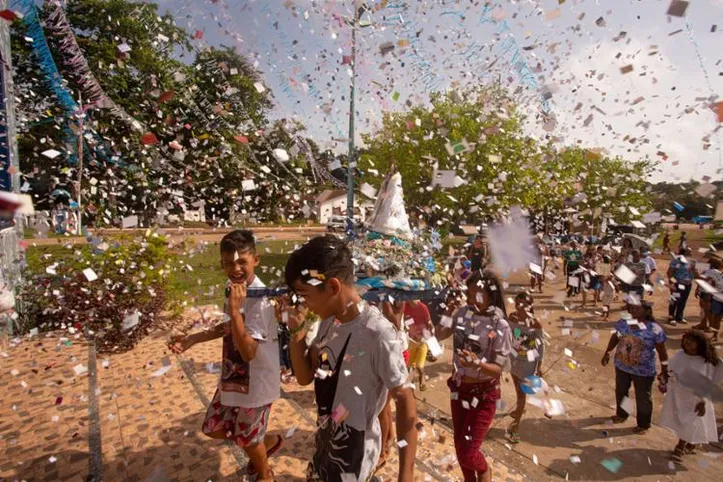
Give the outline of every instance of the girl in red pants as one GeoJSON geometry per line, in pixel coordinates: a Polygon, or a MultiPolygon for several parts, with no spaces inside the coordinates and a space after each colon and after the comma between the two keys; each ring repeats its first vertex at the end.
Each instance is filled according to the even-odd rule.
{"type": "Polygon", "coordinates": [[[453,316],[451,324],[442,322],[436,329],[437,338],[441,340],[454,335],[453,376],[447,381],[451,391],[451,404],[456,454],[466,482],[491,482],[491,469],[480,449],[492,422],[496,409],[496,401],[500,399],[500,378],[503,368],[508,368],[513,342],[510,328],[507,322],[502,286],[498,278],[489,271],[476,271],[467,280],[467,305],[459,309],[453,316]]]}

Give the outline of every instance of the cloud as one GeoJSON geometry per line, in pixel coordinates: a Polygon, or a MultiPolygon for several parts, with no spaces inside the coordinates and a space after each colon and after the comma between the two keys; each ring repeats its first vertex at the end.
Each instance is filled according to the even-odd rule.
{"type": "Polygon", "coordinates": [[[655,160],[662,160],[658,152],[665,152],[670,159],[659,164],[662,172],[653,177],[657,179],[674,177],[684,181],[689,177],[713,173],[718,167],[717,139],[712,135],[713,146],[704,151],[702,138],[710,134],[716,126],[707,99],[710,95],[701,73],[682,63],[678,55],[671,55],[664,45],[631,39],[616,41],[609,40],[594,44],[579,45],[560,62],[555,81],[559,81],[559,92],[553,98],[560,128],[556,134],[564,137],[566,145],[581,140],[583,145],[606,148],[612,155],[620,155],[628,159],[648,157],[655,160]],[[632,65],[632,72],[624,73],[619,69],[632,65]],[[592,119],[587,126],[583,125],[591,114],[592,119]]]}

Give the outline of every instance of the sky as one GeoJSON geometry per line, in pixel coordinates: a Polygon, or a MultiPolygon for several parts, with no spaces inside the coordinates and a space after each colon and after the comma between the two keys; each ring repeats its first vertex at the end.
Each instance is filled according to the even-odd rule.
{"type": "MultiPolygon", "coordinates": [[[[660,163],[651,180],[678,182],[704,178],[721,179],[723,128],[711,106],[723,98],[723,0],[691,0],[681,16],[667,15],[672,0],[536,0],[493,2],[454,0],[371,0],[357,32],[356,117],[357,142],[361,142],[360,134],[378,132],[383,111],[401,111],[410,105],[427,103],[431,93],[499,80],[511,90],[527,118],[525,133],[538,138],[550,135],[559,147],[578,145],[633,159],[649,158],[660,163]]],[[[348,140],[351,28],[345,20],[352,15],[354,0],[158,0],[161,10],[171,12],[179,26],[203,33],[196,46],[227,45],[248,57],[262,74],[262,83],[273,93],[275,105],[271,118],[294,118],[306,124],[309,136],[322,146],[345,153],[348,140]]]]}

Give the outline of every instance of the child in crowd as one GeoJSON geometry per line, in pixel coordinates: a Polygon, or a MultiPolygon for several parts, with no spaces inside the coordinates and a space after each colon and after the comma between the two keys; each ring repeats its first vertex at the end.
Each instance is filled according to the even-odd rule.
{"type": "Polygon", "coordinates": [[[611,274],[607,274],[604,278],[602,286],[602,294],[603,316],[603,320],[609,320],[610,307],[613,301],[614,297],[616,293],[615,286],[611,274]]]}
{"type": "Polygon", "coordinates": [[[674,354],[669,362],[670,381],[660,416],[660,424],[674,432],[679,440],[671,456],[673,462],[681,462],[683,455],[694,452],[696,444],[706,444],[718,441],[716,418],[712,401],[705,393],[723,381],[723,368],[715,348],[702,331],[691,330],[683,335],[681,343],[682,349],[674,354]]]}
{"type": "MultiPolygon", "coordinates": [[[[406,327],[403,320],[406,303],[402,301],[393,300],[395,301],[385,301],[381,303],[381,311],[385,318],[391,322],[397,333],[398,340],[401,346],[405,365],[409,367],[409,339],[406,327]]],[[[381,454],[374,473],[383,469],[386,465],[392,443],[395,438],[395,433],[391,405],[391,394],[388,394],[386,403],[379,416],[381,432],[381,454]]]]}
{"type": "Polygon", "coordinates": [[[176,353],[182,353],[196,344],[223,337],[223,359],[221,376],[218,387],[208,409],[202,429],[208,437],[229,440],[243,448],[250,460],[247,470],[250,476],[257,476],[260,482],[274,479],[267,459],[281,448],[283,437],[266,435],[272,404],[280,395],[280,372],[278,334],[274,307],[267,298],[247,298],[247,288],[264,288],[264,283],[254,274],[259,262],[253,232],[246,230],[237,230],[225,235],[220,244],[221,265],[228,278],[224,311],[224,322],[207,332],[172,337],[170,349],[176,353]]]}
{"type": "Polygon", "coordinates": [[[419,300],[413,300],[405,303],[404,311],[405,323],[409,331],[409,353],[408,368],[416,370],[419,380],[419,388],[421,392],[426,390],[425,376],[424,369],[428,351],[428,346],[424,340],[434,334],[434,327],[431,320],[430,312],[425,303],[419,300]]]}
{"type": "Polygon", "coordinates": [[[513,342],[510,327],[507,321],[502,283],[491,271],[475,271],[467,280],[467,305],[457,310],[450,324],[441,323],[436,328],[437,339],[442,340],[454,335],[453,374],[447,383],[452,393],[451,407],[454,431],[454,442],[457,456],[466,482],[491,482],[492,470],[480,449],[493,420],[497,402],[501,397],[500,377],[504,367],[508,370],[513,342]]]}
{"type": "Polygon", "coordinates": [[[515,311],[509,317],[509,323],[513,336],[513,356],[511,366],[511,375],[515,386],[517,398],[516,409],[512,414],[513,422],[508,429],[511,443],[519,443],[520,439],[519,427],[526,403],[526,393],[521,389],[526,377],[535,376],[542,377],[541,370],[544,352],[544,343],[542,326],[534,315],[533,298],[528,292],[519,292],[515,299],[515,311]]]}
{"type": "Polygon", "coordinates": [[[577,273],[579,269],[583,256],[578,247],[577,241],[572,240],[568,250],[564,251],[563,255],[564,263],[563,268],[568,280],[566,284],[567,290],[567,297],[578,294],[580,289],[580,279],[577,273]]]}
{"type": "Polygon", "coordinates": [[[399,452],[399,481],[413,482],[417,439],[417,424],[416,405],[396,330],[380,311],[364,302],[354,286],[354,265],[349,247],[337,237],[328,235],[312,239],[292,254],[286,264],[285,275],[287,285],[299,297],[301,305],[283,310],[293,336],[290,345],[292,363],[297,380],[302,386],[314,382],[318,417],[314,452],[307,475],[307,481],[339,482],[343,480],[366,481],[372,475],[381,453],[381,432],[378,418],[390,392],[396,403],[396,424],[399,452]],[[306,308],[323,319],[316,336],[307,346],[304,321],[306,308]]]}

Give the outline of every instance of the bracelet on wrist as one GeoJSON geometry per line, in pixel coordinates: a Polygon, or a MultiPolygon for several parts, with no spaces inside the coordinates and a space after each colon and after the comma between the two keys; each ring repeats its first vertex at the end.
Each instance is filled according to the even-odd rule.
{"type": "Polygon", "coordinates": [[[307,323],[305,320],[299,327],[292,329],[289,330],[290,336],[294,337],[299,333],[305,329],[307,328],[307,323]]]}

